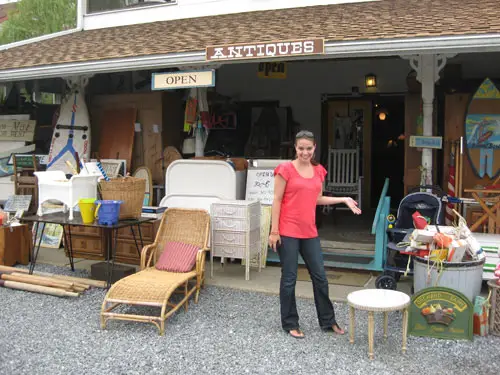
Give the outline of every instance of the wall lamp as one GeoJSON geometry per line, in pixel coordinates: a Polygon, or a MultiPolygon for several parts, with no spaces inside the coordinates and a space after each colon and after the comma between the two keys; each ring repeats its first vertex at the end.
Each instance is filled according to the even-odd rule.
{"type": "Polygon", "coordinates": [[[365,84],[366,88],[375,88],[377,85],[376,75],[372,73],[365,75],[365,84]]]}

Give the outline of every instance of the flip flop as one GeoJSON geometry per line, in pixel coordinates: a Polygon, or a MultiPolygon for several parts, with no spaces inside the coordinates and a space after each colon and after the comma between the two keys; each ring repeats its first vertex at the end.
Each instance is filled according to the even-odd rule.
{"type": "Polygon", "coordinates": [[[345,331],[337,324],[332,324],[334,325],[327,327],[321,329],[326,332],[332,332],[339,335],[344,335],[345,333],[345,331]],[[336,327],[340,332],[335,331],[334,327],[336,327]]]}
{"type": "Polygon", "coordinates": [[[292,336],[292,337],[297,339],[301,339],[305,338],[304,332],[299,328],[295,329],[292,329],[287,331],[288,335],[292,336]],[[295,331],[298,333],[296,334],[298,335],[290,333],[293,331],[295,331]],[[300,335],[302,336],[299,336],[300,335]]]}

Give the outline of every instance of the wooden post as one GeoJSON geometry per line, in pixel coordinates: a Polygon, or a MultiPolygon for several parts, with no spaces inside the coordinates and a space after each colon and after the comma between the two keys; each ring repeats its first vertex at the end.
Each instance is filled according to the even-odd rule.
{"type": "Polygon", "coordinates": [[[78,297],[79,293],[70,292],[59,289],[48,287],[30,284],[19,282],[12,281],[0,280],[0,287],[3,287],[25,291],[50,295],[61,297],[78,297]]]}
{"type": "Polygon", "coordinates": [[[64,290],[71,291],[72,285],[58,283],[50,280],[45,279],[45,280],[34,277],[30,277],[30,275],[18,274],[19,275],[11,274],[7,274],[3,273],[5,274],[0,274],[0,278],[7,281],[13,281],[25,283],[42,286],[51,287],[64,290]]]}

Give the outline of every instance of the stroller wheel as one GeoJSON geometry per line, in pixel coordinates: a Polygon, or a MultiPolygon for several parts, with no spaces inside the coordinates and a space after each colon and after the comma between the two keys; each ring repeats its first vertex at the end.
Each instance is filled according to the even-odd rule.
{"type": "Polygon", "coordinates": [[[396,290],[397,286],[397,282],[395,278],[393,276],[387,275],[382,275],[378,277],[377,276],[376,282],[375,284],[377,289],[385,289],[396,290]]]}
{"type": "Polygon", "coordinates": [[[401,275],[402,274],[398,272],[388,271],[384,271],[384,275],[386,275],[390,276],[394,278],[396,282],[399,282],[401,275]]]}

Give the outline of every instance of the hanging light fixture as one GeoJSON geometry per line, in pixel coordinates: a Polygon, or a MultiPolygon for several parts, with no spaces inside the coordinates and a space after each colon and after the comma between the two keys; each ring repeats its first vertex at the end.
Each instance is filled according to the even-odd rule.
{"type": "Polygon", "coordinates": [[[376,75],[372,73],[365,75],[365,84],[366,88],[374,88],[377,86],[376,75]]]}
{"type": "Polygon", "coordinates": [[[380,121],[384,121],[386,120],[388,115],[388,111],[384,108],[381,107],[381,108],[376,111],[376,115],[380,121]]]}

